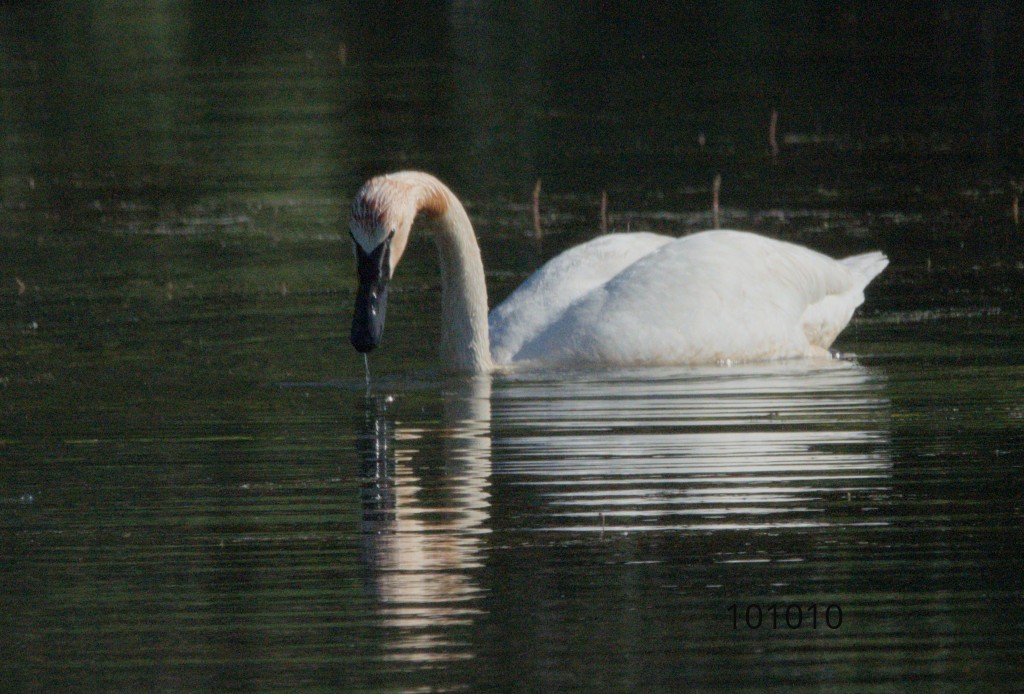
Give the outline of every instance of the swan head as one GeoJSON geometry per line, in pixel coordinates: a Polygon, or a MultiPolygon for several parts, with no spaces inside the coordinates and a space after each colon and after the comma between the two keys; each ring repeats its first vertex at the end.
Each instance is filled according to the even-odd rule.
{"type": "Polygon", "coordinates": [[[417,213],[418,203],[409,186],[392,176],[380,176],[367,182],[353,200],[350,221],[350,230],[356,262],[359,281],[356,297],[350,340],[357,351],[367,353],[380,344],[384,328],[389,282],[406,246],[411,228],[417,213]]]}

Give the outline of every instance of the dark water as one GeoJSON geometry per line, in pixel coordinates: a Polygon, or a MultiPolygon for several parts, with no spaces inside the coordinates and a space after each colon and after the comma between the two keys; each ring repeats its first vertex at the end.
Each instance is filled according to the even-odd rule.
{"type": "Polygon", "coordinates": [[[0,3],[0,649],[4,690],[542,690],[1015,691],[1024,688],[1024,554],[1024,232],[1012,217],[1023,173],[1019,9],[1008,4],[869,12],[855,4],[833,11],[806,2],[647,11],[534,3],[524,10],[449,2],[427,10],[359,3],[42,3],[0,3]],[[393,289],[385,348],[371,357],[372,385],[346,339],[354,276],[343,218],[352,193],[367,175],[406,166],[436,171],[464,198],[481,240],[493,304],[555,252],[596,234],[603,191],[607,191],[611,228],[681,234],[711,226],[711,179],[722,174],[722,225],[750,229],[840,255],[881,247],[893,260],[837,346],[844,360],[701,369],[598,370],[452,379],[437,373],[439,283],[429,239],[414,238],[393,289]],[[530,193],[541,178],[543,242],[533,241],[530,193]],[[766,128],[777,110],[779,154],[770,156],[766,128]]]}

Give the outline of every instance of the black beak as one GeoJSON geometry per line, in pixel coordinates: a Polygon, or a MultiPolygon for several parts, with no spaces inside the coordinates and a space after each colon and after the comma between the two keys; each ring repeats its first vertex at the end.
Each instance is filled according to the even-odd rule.
{"type": "Polygon", "coordinates": [[[394,232],[370,253],[366,253],[358,243],[354,244],[356,253],[359,282],[354,311],[350,339],[356,350],[362,353],[369,352],[380,344],[384,327],[390,270],[390,245],[394,232]]]}

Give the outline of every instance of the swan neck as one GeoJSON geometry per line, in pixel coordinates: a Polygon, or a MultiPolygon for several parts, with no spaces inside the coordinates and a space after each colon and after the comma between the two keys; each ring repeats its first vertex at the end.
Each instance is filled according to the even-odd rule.
{"type": "Polygon", "coordinates": [[[472,225],[464,208],[452,192],[437,181],[443,200],[429,196],[430,203],[422,209],[436,220],[435,239],[439,254],[442,289],[442,321],[441,356],[446,370],[473,373],[485,373],[492,370],[488,329],[488,301],[484,270],[480,251],[472,225]]]}

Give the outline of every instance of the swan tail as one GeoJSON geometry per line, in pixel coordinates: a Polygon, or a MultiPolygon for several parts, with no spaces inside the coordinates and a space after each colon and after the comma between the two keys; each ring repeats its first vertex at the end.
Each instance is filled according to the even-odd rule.
{"type": "Polygon", "coordinates": [[[866,286],[878,275],[885,269],[889,263],[888,259],[881,251],[875,251],[845,258],[838,261],[845,267],[853,273],[863,278],[864,281],[862,286],[866,286]]]}
{"type": "Polygon", "coordinates": [[[846,327],[856,309],[864,300],[864,288],[888,266],[889,260],[882,252],[874,251],[842,259],[838,262],[853,275],[855,284],[842,291],[828,295],[818,302],[807,307],[801,320],[801,327],[810,346],[810,353],[818,353],[829,348],[842,330],[846,327]]]}

